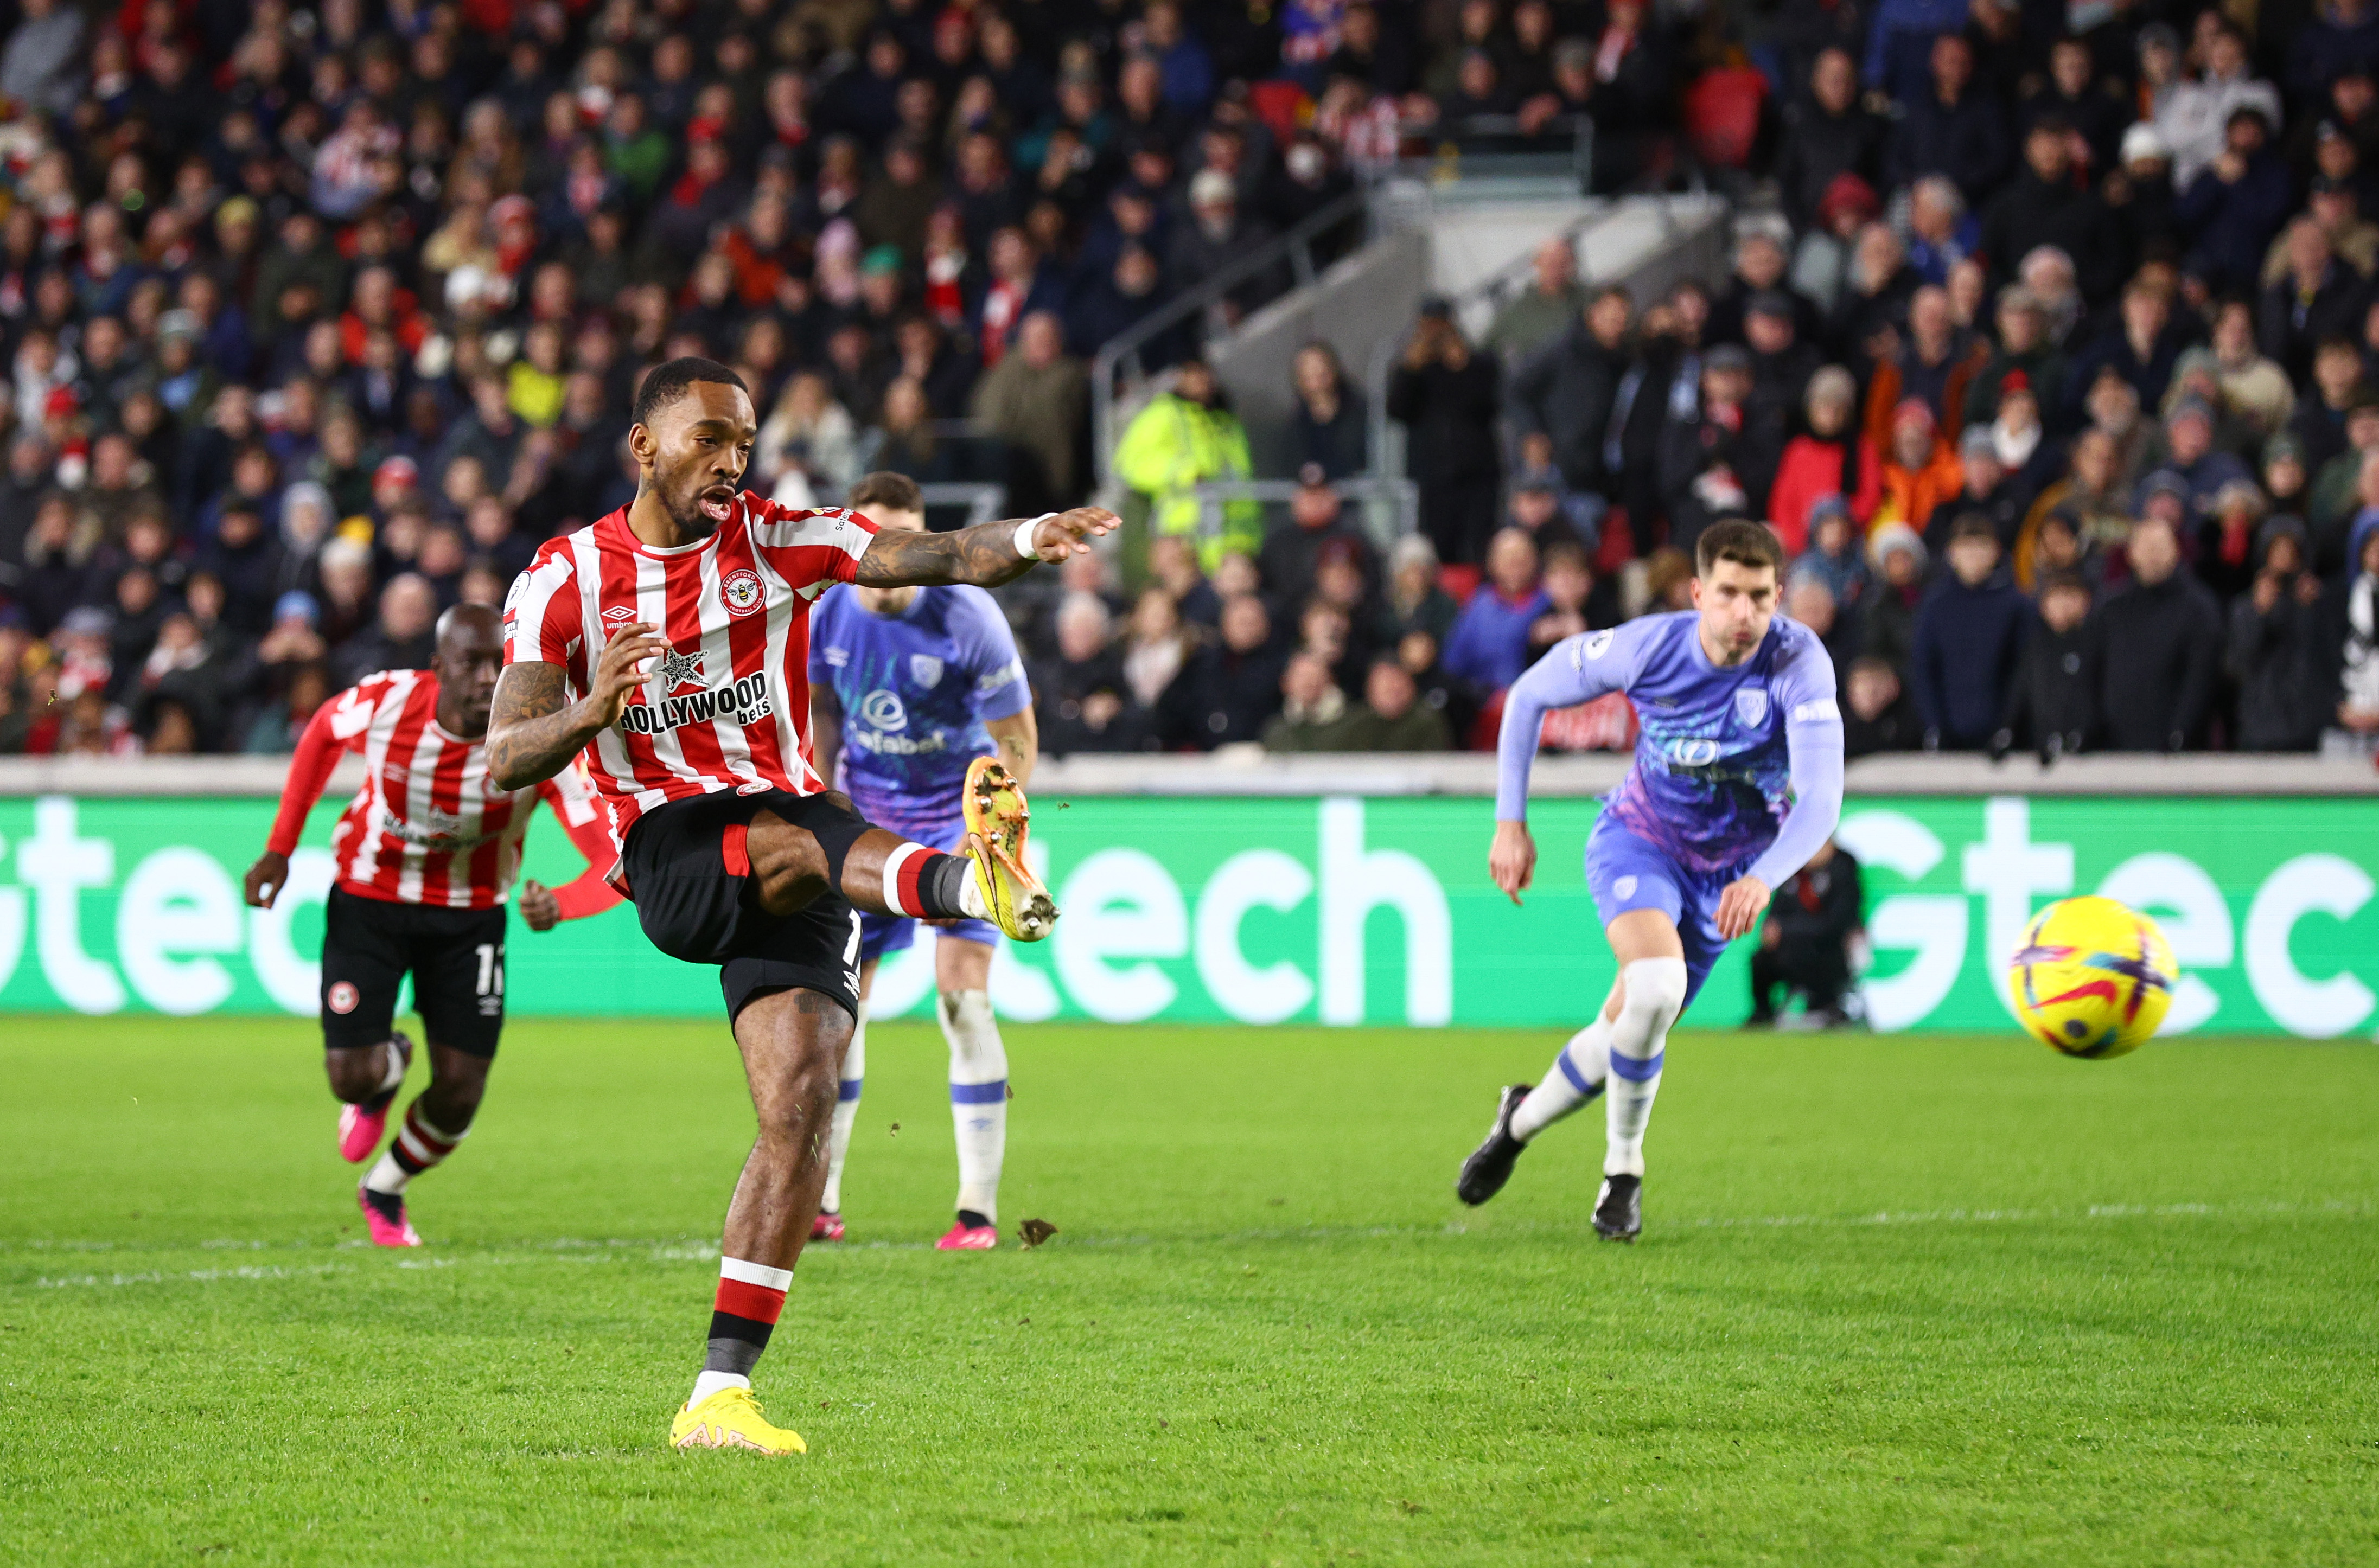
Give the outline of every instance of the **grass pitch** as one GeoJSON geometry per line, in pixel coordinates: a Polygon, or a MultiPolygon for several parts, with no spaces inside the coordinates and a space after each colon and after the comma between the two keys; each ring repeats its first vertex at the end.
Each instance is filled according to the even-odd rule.
{"type": "Polygon", "coordinates": [[[954,1183],[939,1036],[918,1025],[878,1028],[846,1199],[853,1242],[808,1254],[760,1381],[771,1412],[810,1439],[805,1460],[668,1452],[663,1434],[699,1360],[720,1214],[750,1128],[733,1053],[719,1027],[518,1022],[509,1031],[481,1123],[453,1162],[416,1186],[418,1255],[362,1248],[307,1023],[5,1019],[0,1035],[0,1561],[37,1562],[1779,1562],[2334,1563],[2379,1562],[2379,1049],[2174,1041],[2111,1064],[2068,1063],[2022,1041],[1678,1036],[1652,1130],[1645,1241],[1598,1246],[1587,1223],[1600,1152],[1599,1113],[1547,1134],[1494,1205],[1464,1212],[1449,1187],[1503,1080],[1540,1071],[1558,1041],[1525,1033],[1019,1029],[1005,1227],[1043,1216],[1060,1235],[1039,1251],[935,1255],[954,1183]]]}

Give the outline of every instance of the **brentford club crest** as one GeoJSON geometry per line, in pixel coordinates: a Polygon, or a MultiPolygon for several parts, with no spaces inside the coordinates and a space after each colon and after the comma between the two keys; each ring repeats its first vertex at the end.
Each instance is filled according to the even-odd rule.
{"type": "Polygon", "coordinates": [[[760,609],[764,602],[764,595],[761,584],[755,573],[749,569],[739,569],[726,574],[721,581],[720,591],[721,600],[731,616],[743,617],[760,609]]]}
{"type": "Polygon", "coordinates": [[[352,983],[342,981],[333,983],[328,990],[326,1000],[332,1012],[341,1015],[351,1014],[359,1004],[359,995],[357,989],[352,983]]]}

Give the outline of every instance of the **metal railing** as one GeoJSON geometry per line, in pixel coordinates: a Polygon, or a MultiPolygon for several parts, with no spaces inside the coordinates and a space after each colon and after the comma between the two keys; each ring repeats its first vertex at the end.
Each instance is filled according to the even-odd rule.
{"type": "Polygon", "coordinates": [[[1577,195],[1591,195],[1595,127],[1590,115],[1552,115],[1531,132],[1517,115],[1484,115],[1399,124],[1400,139],[1428,145],[1428,152],[1410,156],[1400,154],[1392,164],[1373,166],[1375,177],[1391,174],[1443,186],[1461,179],[1558,178],[1571,182],[1577,195]]]}
{"type": "MultiPolygon", "coordinates": [[[[1418,485],[1402,477],[1364,476],[1339,480],[1331,487],[1345,503],[1356,508],[1367,531],[1383,550],[1419,528],[1418,485]]],[[[1219,538],[1223,536],[1226,508],[1233,502],[1251,501],[1269,507],[1291,502],[1300,487],[1293,480],[1209,481],[1193,487],[1191,493],[1198,506],[1197,531],[1202,538],[1219,538]]]]}
{"type": "Polygon", "coordinates": [[[1286,259],[1297,288],[1310,285],[1320,274],[1312,252],[1315,240],[1366,212],[1369,193],[1359,187],[1310,215],[1270,245],[1253,251],[1154,311],[1100,348],[1092,368],[1093,422],[1097,478],[1103,482],[1111,476],[1113,454],[1120,435],[1115,428],[1118,374],[1127,368],[1134,385],[1147,379],[1140,356],[1147,344],[1219,303],[1234,289],[1286,259]]]}
{"type": "Polygon", "coordinates": [[[972,526],[1001,518],[1007,506],[1008,487],[997,483],[952,482],[922,484],[919,488],[924,509],[929,517],[938,509],[964,509],[965,517],[957,526],[972,526]]]}

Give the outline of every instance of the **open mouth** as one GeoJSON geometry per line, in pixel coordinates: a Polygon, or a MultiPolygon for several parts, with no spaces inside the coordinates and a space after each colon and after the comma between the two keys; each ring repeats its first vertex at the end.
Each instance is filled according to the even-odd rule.
{"type": "Polygon", "coordinates": [[[699,493],[697,500],[699,511],[716,524],[724,524],[730,517],[735,494],[731,488],[722,485],[706,488],[699,493]]]}

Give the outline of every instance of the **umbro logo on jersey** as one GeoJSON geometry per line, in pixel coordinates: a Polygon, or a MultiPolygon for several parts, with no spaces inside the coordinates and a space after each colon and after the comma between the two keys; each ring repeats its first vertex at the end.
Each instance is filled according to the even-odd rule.
{"type": "Polygon", "coordinates": [[[636,613],[633,608],[622,606],[616,606],[604,609],[601,613],[603,619],[616,625],[634,619],[636,613]]]}
{"type": "Polygon", "coordinates": [[[704,680],[703,653],[698,648],[691,653],[682,654],[673,649],[665,651],[661,657],[660,680],[664,694],[672,693],[684,684],[702,684],[704,680]]]}

